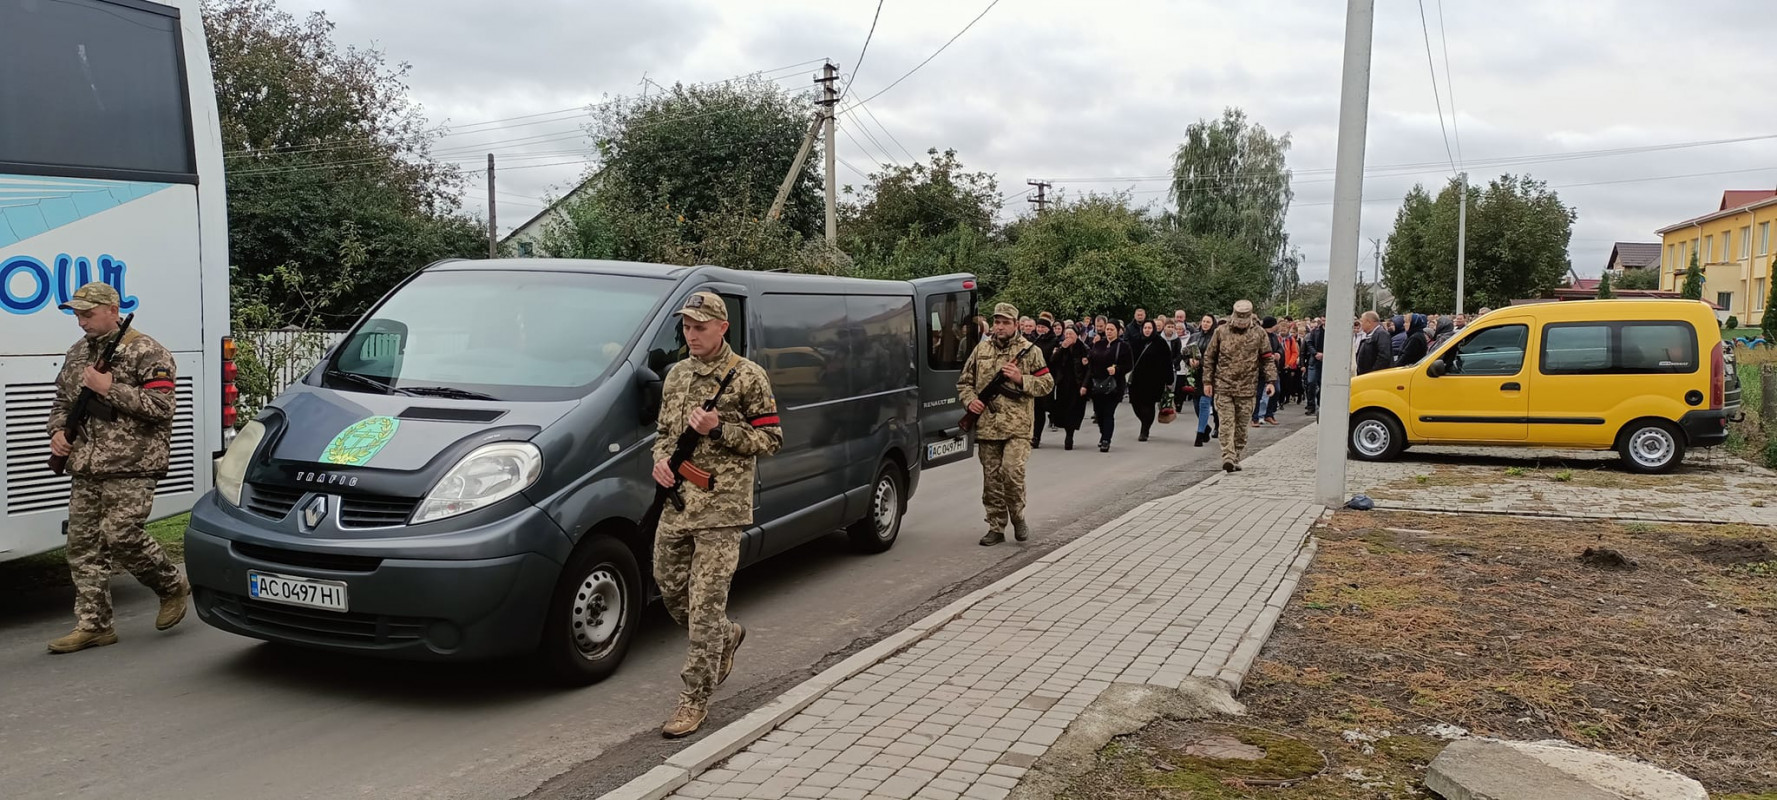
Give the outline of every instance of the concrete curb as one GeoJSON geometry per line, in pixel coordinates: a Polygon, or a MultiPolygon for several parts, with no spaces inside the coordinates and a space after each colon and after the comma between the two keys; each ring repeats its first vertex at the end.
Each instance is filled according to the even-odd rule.
{"type": "MultiPolygon", "coordinates": [[[[997,581],[962,598],[814,676],[770,702],[668,758],[664,764],[603,795],[598,800],[662,800],[711,767],[739,752],[818,700],[824,693],[927,637],[989,597],[1005,591],[1102,537],[1129,518],[1150,512],[1166,498],[1145,502],[997,581]]],[[[1272,602],[1286,603],[1305,564],[1300,555],[1286,576],[1287,588],[1280,597],[1274,592],[1272,602]]],[[[1260,620],[1267,635],[1277,619],[1269,606],[1260,620]]],[[[1185,489],[1184,493],[1211,485],[1223,476],[1218,474],[1185,489]]],[[[1252,665],[1249,658],[1241,674],[1252,665]]],[[[1244,641],[1235,658],[1245,649],[1244,641]]]]}
{"type": "Polygon", "coordinates": [[[1231,695],[1238,695],[1245,679],[1253,667],[1264,644],[1270,637],[1284,609],[1318,550],[1318,541],[1310,533],[1280,583],[1268,599],[1264,610],[1244,636],[1217,677],[1228,686],[1231,695]]]}

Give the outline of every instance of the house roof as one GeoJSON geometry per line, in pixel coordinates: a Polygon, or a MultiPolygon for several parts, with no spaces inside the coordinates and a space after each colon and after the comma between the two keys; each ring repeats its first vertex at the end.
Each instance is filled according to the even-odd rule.
{"type": "Polygon", "coordinates": [[[1720,210],[1696,217],[1656,230],[1660,234],[1687,227],[1755,208],[1777,203],[1777,190],[1726,190],[1723,194],[1720,210]]]}
{"type": "Polygon", "coordinates": [[[1616,242],[1609,262],[1625,268],[1641,268],[1658,264],[1661,259],[1661,243],[1616,242]]]}
{"type": "Polygon", "coordinates": [[[1600,284],[1602,279],[1585,278],[1583,279],[1575,279],[1569,288],[1575,290],[1579,290],[1596,292],[1600,284]]]}

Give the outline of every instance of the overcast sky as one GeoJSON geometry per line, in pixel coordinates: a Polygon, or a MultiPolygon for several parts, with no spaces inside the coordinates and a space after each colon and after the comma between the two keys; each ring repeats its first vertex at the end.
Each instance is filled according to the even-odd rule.
{"type": "MultiPolygon", "coordinates": [[[[1163,175],[1187,125],[1235,104],[1272,132],[1291,135],[1296,197],[1287,228],[1304,253],[1303,280],[1326,277],[1345,3],[1334,0],[1162,1],[1003,0],[940,56],[859,111],[841,116],[840,157],[861,170],[936,148],[955,148],[968,167],[995,172],[1008,199],[1005,215],[1027,213],[1026,178],[1052,178],[1068,194],[1129,188],[1138,202],[1166,202],[1165,182],[1137,179],[1163,175]]],[[[1513,164],[1504,160],[1777,134],[1770,79],[1777,70],[1777,21],[1767,0],[1575,0],[1444,0],[1441,37],[1438,0],[1424,2],[1451,150],[1478,180],[1512,170],[1546,180],[1579,215],[1570,255],[1581,276],[1598,275],[1614,241],[1657,241],[1656,228],[1716,209],[1722,188],[1777,188],[1777,139],[1513,164]]],[[[392,61],[410,62],[412,95],[433,122],[453,126],[437,152],[479,171],[489,150],[498,155],[499,220],[506,229],[540,211],[546,196],[572,185],[585,169],[583,115],[567,109],[642,90],[644,81],[699,83],[765,69],[789,90],[806,88],[817,65],[775,69],[828,57],[850,75],[877,5],[875,1],[611,0],[279,0],[292,12],[323,10],[337,23],[336,42],[381,47],[392,61]],[[522,120],[473,124],[556,111],[522,120]]],[[[1370,169],[1414,164],[1366,178],[1361,269],[1371,269],[1371,237],[1387,237],[1401,197],[1416,181],[1436,186],[1451,175],[1417,2],[1378,0],[1367,160],[1370,169]]],[[[990,0],[887,0],[850,98],[865,99],[914,68],[989,6],[990,0]]],[[[466,188],[465,209],[484,210],[486,185],[478,175],[466,188]]],[[[861,183],[861,177],[841,165],[841,183],[861,183]]]]}

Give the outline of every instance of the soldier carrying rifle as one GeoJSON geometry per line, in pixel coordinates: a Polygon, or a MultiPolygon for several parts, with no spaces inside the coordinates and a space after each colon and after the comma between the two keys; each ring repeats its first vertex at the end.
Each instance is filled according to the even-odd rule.
{"type": "Polygon", "coordinates": [[[1025,468],[1031,452],[1031,435],[1034,423],[1034,398],[1051,394],[1055,385],[1042,354],[1018,335],[1018,310],[1009,303],[1000,303],[995,306],[990,334],[978,344],[959,377],[957,390],[969,416],[980,418],[964,422],[964,428],[976,426],[977,454],[984,471],[983,499],[988,530],[978,543],[984,547],[1004,542],[1004,526],[1010,521],[1017,541],[1027,541],[1030,532],[1023,516],[1025,501],[1025,468]]]}
{"type": "Polygon", "coordinates": [[[724,301],[712,292],[696,292],[677,311],[691,357],[670,371],[665,380],[654,448],[653,478],[662,488],[679,492],[677,501],[662,505],[654,542],[654,576],[670,616],[689,629],[690,647],[681,676],[686,685],[675,711],[662,728],[662,735],[672,739],[694,733],[706,719],[708,699],[732,670],[735,653],[744,638],[745,628],[726,617],[726,602],[738,563],[743,529],[752,524],[756,457],[776,453],[784,440],[775,400],[765,370],[732,350],[724,339],[730,324],[724,301]],[[701,437],[688,462],[672,463],[680,434],[689,429],[701,437]],[[714,409],[703,407],[713,398],[714,409]]]}

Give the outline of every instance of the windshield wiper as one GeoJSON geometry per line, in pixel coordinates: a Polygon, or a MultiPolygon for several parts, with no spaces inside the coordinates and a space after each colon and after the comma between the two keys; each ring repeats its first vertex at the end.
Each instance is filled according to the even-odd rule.
{"type": "Polygon", "coordinates": [[[444,397],[445,398],[471,400],[496,400],[500,398],[484,393],[451,387],[439,386],[431,386],[427,387],[401,387],[400,392],[409,395],[444,397]]]}
{"type": "Polygon", "coordinates": [[[392,386],[370,377],[359,374],[336,369],[329,369],[324,372],[324,377],[338,378],[357,385],[375,390],[383,394],[394,394],[396,390],[392,386]]]}

